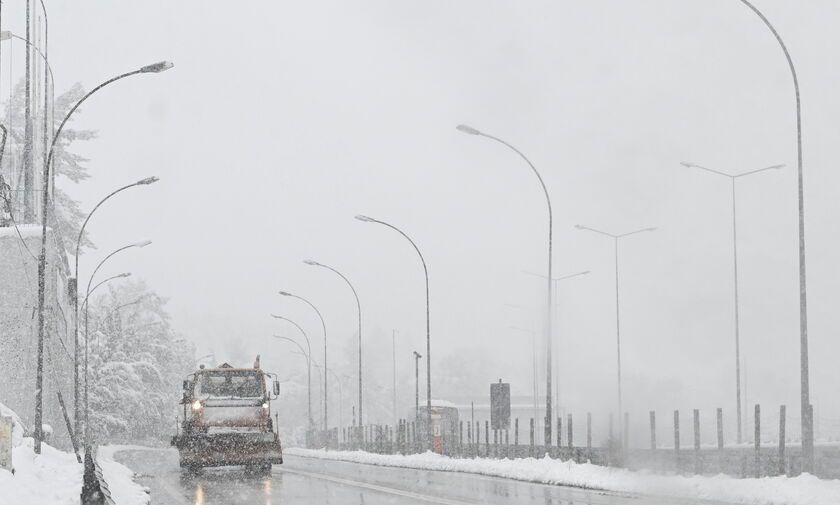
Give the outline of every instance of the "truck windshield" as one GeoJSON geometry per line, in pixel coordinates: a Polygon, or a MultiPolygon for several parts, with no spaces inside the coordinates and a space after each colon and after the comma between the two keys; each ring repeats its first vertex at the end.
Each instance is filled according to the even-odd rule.
{"type": "Polygon", "coordinates": [[[196,396],[204,397],[241,398],[259,398],[264,396],[262,375],[258,373],[247,371],[227,372],[220,371],[218,372],[206,372],[199,374],[199,378],[196,384],[195,392],[196,396]]]}

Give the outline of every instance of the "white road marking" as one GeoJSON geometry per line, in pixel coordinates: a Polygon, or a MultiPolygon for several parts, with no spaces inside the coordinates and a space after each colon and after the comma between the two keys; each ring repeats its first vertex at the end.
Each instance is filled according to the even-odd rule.
{"type": "Polygon", "coordinates": [[[295,474],[328,481],[349,486],[367,489],[380,492],[443,505],[480,505],[476,502],[467,502],[417,493],[395,488],[387,487],[328,475],[291,469],[287,467],[279,469],[285,473],[295,474]]]}

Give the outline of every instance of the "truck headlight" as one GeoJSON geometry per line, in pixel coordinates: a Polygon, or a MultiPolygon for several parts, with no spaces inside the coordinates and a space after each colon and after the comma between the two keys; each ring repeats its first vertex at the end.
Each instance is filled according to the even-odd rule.
{"type": "Polygon", "coordinates": [[[199,400],[195,400],[192,404],[192,409],[195,411],[197,411],[201,409],[202,407],[202,405],[200,401],[199,400]]]}
{"type": "Polygon", "coordinates": [[[268,408],[268,404],[269,403],[265,402],[262,404],[262,408],[266,409],[268,408]]]}

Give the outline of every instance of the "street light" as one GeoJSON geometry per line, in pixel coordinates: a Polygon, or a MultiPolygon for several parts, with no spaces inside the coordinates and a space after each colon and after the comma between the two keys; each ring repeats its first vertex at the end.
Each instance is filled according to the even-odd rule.
{"type": "MultiPolygon", "coordinates": [[[[307,343],[307,347],[308,351],[307,356],[309,362],[311,359],[311,345],[307,335],[303,329],[295,322],[285,317],[277,315],[271,314],[271,317],[289,322],[299,330],[304,337],[307,343]]],[[[311,395],[311,365],[308,371],[308,405],[309,427],[310,433],[313,425],[311,395]]],[[[275,337],[289,340],[292,340],[287,337],[275,337]]]]}
{"type": "Polygon", "coordinates": [[[136,74],[152,72],[160,72],[174,66],[168,62],[161,62],[119,75],[105,81],[94,88],[75,103],[65,116],[53,136],[43,169],[41,227],[41,242],[40,255],[38,259],[38,334],[36,372],[36,393],[34,422],[35,426],[34,439],[34,452],[40,454],[43,435],[42,418],[43,376],[43,352],[45,321],[44,313],[45,295],[46,240],[49,206],[49,167],[56,143],[63,130],[64,126],[79,106],[95,93],[107,85],[116,81],[136,74]]]}
{"type": "Polygon", "coordinates": [[[683,166],[689,168],[695,168],[724,177],[729,178],[731,182],[732,210],[733,250],[733,277],[734,295],[733,299],[734,309],[735,349],[736,375],[737,442],[740,444],[742,440],[742,422],[741,389],[740,347],[739,308],[738,269],[737,238],[736,201],[736,179],[746,176],[755,174],[769,170],[784,168],[783,164],[775,165],[734,175],[726,173],[689,162],[679,162],[683,166]]]}
{"type": "Polygon", "coordinates": [[[358,324],[359,354],[359,426],[362,427],[362,343],[362,323],[360,301],[357,293],[355,289],[348,279],[339,271],[329,266],[308,259],[303,262],[308,265],[321,267],[330,270],[342,278],[350,288],[354,295],[357,304],[358,324]]]}
{"type": "MultiPolygon", "coordinates": [[[[560,304],[559,299],[558,282],[584,275],[588,275],[591,271],[588,270],[553,278],[551,279],[554,285],[554,295],[556,302],[558,308],[560,304]]],[[[558,367],[555,371],[555,377],[557,384],[554,391],[555,397],[555,405],[558,410],[560,409],[560,405],[559,398],[560,394],[559,379],[559,362],[557,362],[558,367]]],[[[542,278],[547,278],[543,275],[538,273],[523,270],[524,275],[525,274],[542,278]]],[[[553,307],[549,310],[555,311],[555,307],[553,307]]]]}
{"type": "Polygon", "coordinates": [[[79,366],[79,332],[78,317],[79,313],[78,296],[79,258],[81,241],[87,224],[91,217],[102,204],[110,198],[120,192],[129,188],[142,185],[149,185],[160,180],[156,177],[149,177],[122,187],[114,191],[101,200],[94,207],[86,217],[81,227],[77,238],[75,250],[75,291],[73,295],[74,323],[74,343],[75,347],[74,354],[74,411],[75,429],[78,434],[79,428],[79,376],[78,372],[79,366]]]}
{"type": "MultiPolygon", "coordinates": [[[[88,298],[95,288],[103,284],[105,281],[101,282],[91,289],[91,285],[99,269],[112,257],[120,252],[130,248],[142,248],[151,244],[151,241],[147,240],[124,246],[115,250],[102,259],[96,267],[90,277],[87,287],[85,299],[83,303],[84,309],[85,333],[85,345],[84,360],[85,364],[84,385],[84,406],[85,410],[84,419],[84,435],[86,447],[88,447],[90,442],[89,435],[89,429],[88,378],[89,373],[88,360],[89,349],[88,326],[88,298]]],[[[125,274],[124,278],[131,274],[125,274]]]]}
{"type": "Polygon", "coordinates": [[[427,422],[428,442],[430,449],[432,444],[431,435],[432,422],[431,401],[431,382],[430,341],[430,314],[429,291],[429,282],[427,265],[423,256],[420,250],[416,244],[408,235],[398,228],[386,222],[362,215],[358,215],[354,218],[362,222],[377,223],[383,225],[396,231],[404,237],[413,246],[421,261],[423,268],[425,279],[426,305],[426,353],[427,367],[426,372],[427,378],[427,422]]]}
{"type": "Polygon", "coordinates": [[[795,96],[797,144],[798,223],[799,239],[798,243],[799,255],[799,286],[800,308],[800,348],[801,426],[802,448],[805,471],[814,472],[814,447],[813,416],[809,396],[809,370],[807,320],[805,232],[804,207],[804,186],[802,132],[801,101],[797,74],[790,54],[780,35],[766,17],[750,2],[746,0],[740,1],[753,11],[762,21],[773,34],[780,46],[787,61],[791,73],[795,96]]]}
{"type": "Polygon", "coordinates": [[[617,379],[618,401],[618,417],[619,435],[623,450],[625,441],[623,436],[622,425],[622,393],[620,327],[619,287],[618,241],[621,238],[640,233],[653,231],[658,228],[653,227],[645,228],[621,234],[612,234],[589,227],[577,224],[575,228],[581,230],[585,230],[600,234],[614,239],[615,265],[616,326],[617,362],[617,379]]]}
{"type": "Polygon", "coordinates": [[[546,331],[546,402],[545,435],[544,440],[547,446],[551,440],[552,426],[552,404],[551,400],[552,392],[551,378],[552,374],[552,320],[551,316],[552,298],[552,244],[553,216],[549,192],[540,174],[530,160],[519,150],[504,140],[482,132],[472,127],[463,124],[456,126],[457,130],[470,135],[482,136],[503,144],[521,157],[530,167],[536,176],[545,195],[548,213],[548,257],[547,276],[546,331]]]}
{"type": "MultiPolygon", "coordinates": [[[[327,334],[325,322],[320,312],[317,307],[306,299],[297,295],[284,291],[279,291],[280,295],[299,299],[309,305],[317,314],[322,324],[324,340],[324,366],[327,370],[327,334]]],[[[324,404],[324,430],[328,430],[327,415],[327,395],[326,378],[325,376],[324,396],[323,400],[324,404]]]]}
{"type": "Polygon", "coordinates": [[[423,356],[416,351],[412,351],[415,359],[415,421],[419,416],[419,360],[423,356]]]}
{"type": "Polygon", "coordinates": [[[307,379],[308,385],[307,389],[308,403],[308,417],[307,440],[307,446],[310,446],[313,422],[312,413],[311,390],[311,366],[312,364],[311,355],[304,350],[297,341],[289,337],[274,335],[275,338],[288,341],[293,343],[301,350],[301,354],[306,358],[307,364],[307,379]]]}

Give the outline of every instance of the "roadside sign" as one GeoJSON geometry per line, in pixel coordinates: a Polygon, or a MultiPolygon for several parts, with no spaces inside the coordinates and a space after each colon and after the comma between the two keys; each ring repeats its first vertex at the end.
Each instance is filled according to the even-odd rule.
{"type": "Polygon", "coordinates": [[[4,417],[0,416],[0,469],[4,469],[14,473],[12,461],[12,439],[13,421],[11,417],[4,417]]]}
{"type": "Polygon", "coordinates": [[[510,428],[510,417],[511,413],[510,396],[510,383],[503,383],[500,378],[498,383],[493,383],[490,385],[491,401],[491,428],[494,430],[506,430],[510,428]]]}

